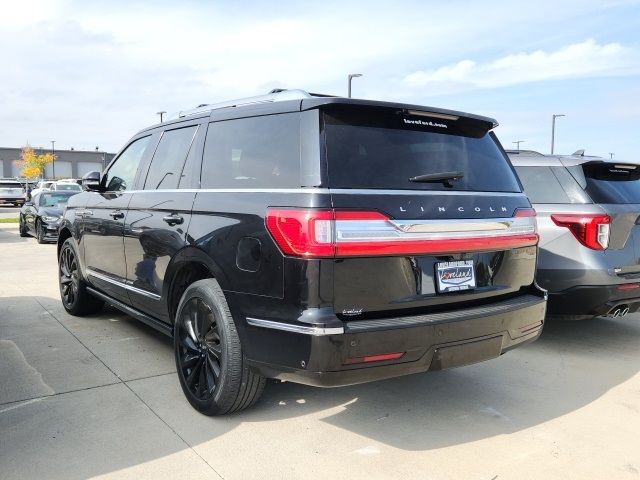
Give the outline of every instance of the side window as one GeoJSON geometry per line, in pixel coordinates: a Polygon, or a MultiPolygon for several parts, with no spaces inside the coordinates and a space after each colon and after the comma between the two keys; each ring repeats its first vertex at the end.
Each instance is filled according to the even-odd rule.
{"type": "Polygon", "coordinates": [[[300,172],[300,113],[288,113],[223,121],[211,123],[207,133],[202,166],[202,188],[297,188],[301,187],[300,172]]]}
{"type": "Polygon", "coordinates": [[[139,139],[130,144],[115,161],[108,170],[106,176],[105,185],[107,191],[123,191],[128,189],[132,186],[138,167],[151,138],[151,136],[147,136],[139,139]]]}
{"type": "Polygon", "coordinates": [[[173,189],[177,188],[181,177],[184,164],[192,144],[198,126],[191,126],[164,132],[152,159],[148,172],[144,187],[145,190],[158,189],[173,189]]]}
{"type": "Polygon", "coordinates": [[[583,188],[569,171],[564,167],[550,167],[553,172],[563,187],[564,190],[570,199],[571,203],[584,204],[593,203],[583,188]]]}
{"type": "MultiPolygon", "coordinates": [[[[579,196],[576,191],[567,192],[553,171],[556,169],[560,170],[560,167],[537,166],[521,166],[515,167],[525,191],[532,203],[560,204],[565,203],[585,203],[584,198],[579,196]]],[[[568,180],[563,176],[563,181],[568,180]]]]}

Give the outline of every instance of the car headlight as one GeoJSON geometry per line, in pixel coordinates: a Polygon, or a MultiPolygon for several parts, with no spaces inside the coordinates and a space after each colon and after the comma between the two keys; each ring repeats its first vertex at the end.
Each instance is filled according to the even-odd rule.
{"type": "Polygon", "coordinates": [[[56,216],[43,216],[42,219],[43,221],[51,223],[56,222],[58,221],[60,217],[56,216]]]}

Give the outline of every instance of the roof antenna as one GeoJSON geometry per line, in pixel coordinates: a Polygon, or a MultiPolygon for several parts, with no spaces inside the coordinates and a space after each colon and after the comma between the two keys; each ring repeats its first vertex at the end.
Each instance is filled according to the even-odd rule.
{"type": "Polygon", "coordinates": [[[579,156],[584,157],[585,151],[584,149],[580,149],[578,150],[571,155],[573,156],[579,156]]]}

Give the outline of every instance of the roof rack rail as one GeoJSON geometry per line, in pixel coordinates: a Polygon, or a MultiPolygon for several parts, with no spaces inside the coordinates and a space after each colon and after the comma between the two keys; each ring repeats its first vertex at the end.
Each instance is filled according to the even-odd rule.
{"type": "Polygon", "coordinates": [[[273,89],[268,94],[226,101],[213,104],[202,104],[195,108],[190,110],[179,111],[171,116],[168,120],[174,120],[176,119],[208,112],[219,109],[265,103],[269,103],[292,100],[301,100],[318,96],[329,96],[326,95],[310,93],[299,89],[273,89]]]}
{"type": "Polygon", "coordinates": [[[526,150],[522,149],[518,150],[510,149],[505,149],[505,153],[512,155],[533,156],[545,156],[545,155],[537,151],[531,150],[526,150]]]}

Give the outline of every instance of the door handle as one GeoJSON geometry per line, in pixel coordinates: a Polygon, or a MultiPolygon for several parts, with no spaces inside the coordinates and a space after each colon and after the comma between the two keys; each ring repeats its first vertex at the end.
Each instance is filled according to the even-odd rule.
{"type": "Polygon", "coordinates": [[[163,217],[163,221],[170,225],[171,226],[182,224],[184,222],[184,218],[178,215],[174,214],[170,215],[168,215],[163,217]]]}
{"type": "Polygon", "coordinates": [[[109,213],[109,217],[110,216],[115,220],[123,219],[125,215],[124,212],[117,210],[109,213]]]}

